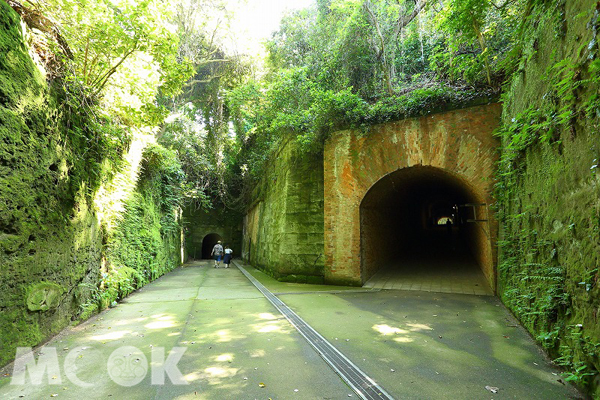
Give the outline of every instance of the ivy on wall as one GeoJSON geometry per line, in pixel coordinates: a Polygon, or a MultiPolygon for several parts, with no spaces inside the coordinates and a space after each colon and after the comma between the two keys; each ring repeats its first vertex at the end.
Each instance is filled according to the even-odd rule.
{"type": "Polygon", "coordinates": [[[144,149],[140,173],[135,190],[124,204],[124,210],[114,230],[105,233],[103,251],[107,267],[102,273],[101,278],[90,301],[83,305],[84,317],[94,312],[105,308],[128,295],[132,292],[177,267],[180,262],[180,250],[182,187],[184,176],[180,163],[174,151],[166,149],[158,145],[150,145],[144,149]]]}
{"type": "Polygon", "coordinates": [[[181,169],[173,153],[157,146],[148,147],[143,158],[143,171],[130,196],[126,196],[123,216],[109,232],[94,201],[99,189],[125,168],[124,155],[132,144],[132,131],[99,113],[59,78],[48,80],[31,58],[18,16],[5,2],[0,1],[0,138],[0,263],[0,366],[14,358],[16,346],[35,346],[75,321],[83,319],[178,265],[180,260],[179,205],[181,169]]]}
{"type": "Polygon", "coordinates": [[[527,14],[520,32],[520,42],[513,60],[517,68],[503,95],[505,105],[503,123],[497,133],[502,141],[496,192],[501,230],[499,245],[499,294],[505,303],[565,370],[565,378],[591,392],[599,392],[593,378],[600,367],[600,331],[597,320],[600,302],[599,274],[600,210],[597,199],[600,194],[599,178],[596,174],[600,152],[596,145],[600,116],[599,91],[600,87],[598,33],[599,5],[591,1],[581,3],[557,0],[553,2],[529,1],[527,14]]]}

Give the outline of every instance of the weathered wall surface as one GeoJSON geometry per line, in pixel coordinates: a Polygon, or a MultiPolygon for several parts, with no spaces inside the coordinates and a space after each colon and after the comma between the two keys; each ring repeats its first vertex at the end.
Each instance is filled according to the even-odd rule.
{"type": "MultiPolygon", "coordinates": [[[[131,177],[131,192],[122,193],[124,182],[113,182],[118,175],[115,164],[120,164],[124,171],[136,168],[121,161],[126,145],[104,142],[107,131],[99,132],[91,130],[92,125],[83,115],[68,114],[68,107],[61,107],[65,95],[47,84],[42,71],[33,63],[23,38],[19,18],[5,2],[0,3],[0,366],[14,358],[16,346],[35,346],[77,319],[85,317],[126,294],[147,281],[179,264],[179,230],[176,216],[160,190],[163,179],[169,179],[170,172],[165,172],[161,158],[145,152],[145,171],[141,180],[136,184],[137,171],[126,175],[131,177]],[[114,212],[116,201],[122,208],[121,212],[114,212]],[[116,217],[109,223],[109,214],[116,217]]],[[[143,148],[132,145],[139,153],[138,162],[143,148]]]]}
{"type": "Polygon", "coordinates": [[[583,386],[600,398],[600,379],[596,373],[600,368],[600,177],[597,167],[600,159],[600,105],[598,95],[600,89],[599,8],[597,1],[569,1],[539,4],[532,9],[530,18],[538,23],[527,25],[523,33],[523,59],[506,95],[502,131],[502,158],[499,187],[501,231],[499,255],[499,294],[505,303],[560,364],[568,368],[568,380],[583,386]]]}
{"type": "MultiPolygon", "coordinates": [[[[336,132],[326,143],[324,156],[325,202],[325,229],[326,281],[333,282],[359,284],[364,283],[361,274],[361,240],[360,205],[369,189],[381,179],[398,170],[414,166],[427,166],[441,169],[463,183],[474,195],[479,202],[489,204],[493,202],[493,176],[495,168],[497,141],[491,133],[498,126],[501,109],[500,104],[491,104],[374,126],[366,136],[353,131],[336,132]]],[[[480,251],[476,256],[491,286],[495,286],[493,237],[491,242],[482,231],[478,230],[476,237],[480,251]]],[[[492,222],[490,235],[494,235],[496,223],[492,222]]]]}
{"type": "Polygon", "coordinates": [[[266,169],[266,173],[255,193],[255,200],[244,219],[244,241],[243,246],[244,258],[280,279],[298,281],[322,282],[324,261],[323,252],[323,166],[322,158],[312,158],[301,156],[294,141],[285,141],[266,169]]]}
{"type": "Polygon", "coordinates": [[[240,257],[242,252],[242,229],[243,217],[237,212],[225,209],[220,205],[208,211],[201,209],[196,209],[192,206],[184,209],[183,220],[185,235],[185,249],[187,257],[195,259],[202,259],[203,241],[207,235],[214,234],[218,235],[222,240],[224,245],[229,245],[234,252],[234,257],[240,257]]]}

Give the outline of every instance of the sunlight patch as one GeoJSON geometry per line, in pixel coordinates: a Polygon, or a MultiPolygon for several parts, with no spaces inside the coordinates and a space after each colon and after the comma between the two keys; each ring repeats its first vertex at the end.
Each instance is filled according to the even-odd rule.
{"type": "Polygon", "coordinates": [[[220,367],[209,367],[204,370],[206,374],[207,374],[209,378],[222,378],[231,377],[237,374],[238,369],[236,368],[220,367]]]}
{"type": "Polygon", "coordinates": [[[184,376],[184,380],[188,382],[191,382],[199,380],[202,378],[201,375],[196,372],[192,372],[184,376]]]}
{"type": "Polygon", "coordinates": [[[264,357],[266,354],[265,350],[261,349],[259,349],[250,352],[250,357],[253,358],[264,357]]]}
{"type": "Polygon", "coordinates": [[[271,320],[273,319],[277,319],[277,317],[271,313],[261,313],[257,316],[262,319],[267,319],[271,320]]]}
{"type": "Polygon", "coordinates": [[[107,333],[103,335],[92,336],[91,340],[101,341],[114,340],[123,338],[123,337],[128,334],[132,332],[128,330],[124,331],[116,331],[107,333]]]}
{"type": "Polygon", "coordinates": [[[162,321],[155,321],[147,324],[144,326],[148,329],[161,329],[173,327],[175,325],[173,321],[171,320],[166,320],[162,321]]]}
{"type": "Polygon", "coordinates": [[[434,330],[429,325],[423,324],[407,324],[408,327],[410,327],[410,331],[414,332],[428,330],[434,330]]]}
{"type": "Polygon", "coordinates": [[[381,325],[375,325],[374,324],[373,329],[377,331],[383,335],[387,335],[402,334],[408,333],[408,331],[396,327],[392,327],[388,325],[384,324],[379,324],[381,325]]]}
{"type": "Polygon", "coordinates": [[[266,333],[278,331],[281,331],[281,327],[278,325],[272,324],[268,324],[270,325],[265,325],[257,330],[258,332],[262,333],[266,333]]]}
{"type": "Polygon", "coordinates": [[[409,343],[414,342],[414,339],[409,337],[397,337],[392,339],[395,340],[393,341],[400,343],[409,343]]]}
{"type": "Polygon", "coordinates": [[[216,362],[232,362],[233,360],[233,354],[229,353],[226,353],[219,355],[214,358],[216,362]]]}
{"type": "Polygon", "coordinates": [[[232,336],[230,330],[221,330],[217,332],[216,332],[218,339],[219,342],[227,342],[232,340],[232,336]]]}

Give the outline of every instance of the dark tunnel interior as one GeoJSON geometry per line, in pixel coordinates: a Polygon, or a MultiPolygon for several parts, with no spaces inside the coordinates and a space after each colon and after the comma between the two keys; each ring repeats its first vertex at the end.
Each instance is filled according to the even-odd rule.
{"type": "Polygon", "coordinates": [[[476,212],[475,208],[480,202],[464,182],[439,168],[418,166],[399,170],[384,177],[371,188],[361,203],[361,269],[365,281],[381,268],[394,268],[406,261],[418,260],[426,262],[427,268],[444,270],[445,266],[458,263],[468,264],[470,268],[480,269],[476,261],[481,241],[478,236],[481,232],[473,221],[476,212]]]}
{"type": "MultiPolygon", "coordinates": [[[[222,240],[221,236],[215,233],[212,233],[205,236],[202,242],[202,248],[201,259],[210,259],[212,250],[215,244],[220,240],[222,240]]],[[[195,259],[199,259],[198,255],[196,253],[194,256],[195,259]]]]}

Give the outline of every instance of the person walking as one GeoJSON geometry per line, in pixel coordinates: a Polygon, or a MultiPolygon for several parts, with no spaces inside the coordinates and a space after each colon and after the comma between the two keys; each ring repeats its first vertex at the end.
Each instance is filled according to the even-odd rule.
{"type": "Polygon", "coordinates": [[[214,268],[218,268],[223,254],[223,246],[221,245],[221,241],[218,241],[213,248],[211,254],[214,258],[215,264],[214,263],[214,268]]]}
{"type": "Polygon", "coordinates": [[[224,252],[224,256],[223,263],[225,264],[225,268],[229,268],[229,267],[232,257],[233,250],[227,245],[226,244],[224,252]]]}

